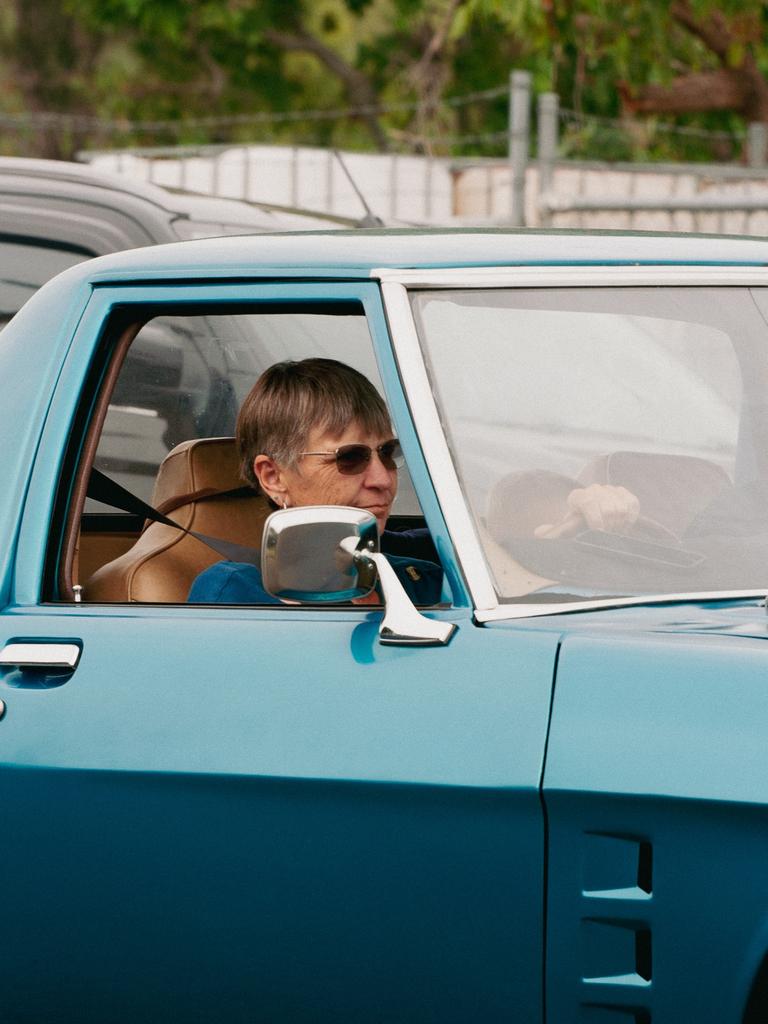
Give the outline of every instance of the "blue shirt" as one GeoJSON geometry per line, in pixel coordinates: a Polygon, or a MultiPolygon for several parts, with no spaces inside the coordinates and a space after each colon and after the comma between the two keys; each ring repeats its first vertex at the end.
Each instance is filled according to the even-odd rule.
{"type": "MultiPolygon", "coordinates": [[[[264,589],[260,571],[251,564],[222,561],[203,571],[194,581],[187,600],[191,603],[221,604],[282,604],[279,599],[271,595],[264,589]]],[[[441,601],[443,572],[440,566],[428,561],[393,555],[386,555],[405,591],[414,603],[420,605],[432,605],[441,601]]]]}

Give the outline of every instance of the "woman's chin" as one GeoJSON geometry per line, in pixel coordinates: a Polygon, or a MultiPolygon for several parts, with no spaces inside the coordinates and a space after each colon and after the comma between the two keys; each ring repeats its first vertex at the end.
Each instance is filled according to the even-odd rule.
{"type": "Polygon", "coordinates": [[[387,517],[388,519],[388,513],[380,514],[373,513],[376,517],[378,532],[380,536],[384,531],[386,527],[387,517]]]}

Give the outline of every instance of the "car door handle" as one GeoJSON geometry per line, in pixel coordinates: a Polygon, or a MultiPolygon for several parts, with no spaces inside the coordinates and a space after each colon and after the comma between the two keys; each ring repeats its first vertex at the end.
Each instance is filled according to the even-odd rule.
{"type": "Polygon", "coordinates": [[[0,668],[31,669],[73,672],[78,663],[82,648],[80,644],[72,641],[57,643],[26,640],[16,640],[6,644],[0,653],[0,668]]]}

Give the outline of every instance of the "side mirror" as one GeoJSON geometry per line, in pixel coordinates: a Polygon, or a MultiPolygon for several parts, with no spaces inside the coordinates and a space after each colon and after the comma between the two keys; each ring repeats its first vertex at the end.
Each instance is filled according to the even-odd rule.
{"type": "Polygon", "coordinates": [[[264,587],[273,596],[287,602],[316,603],[348,602],[368,595],[379,578],[386,611],[378,632],[382,644],[426,645],[446,645],[457,628],[454,624],[427,618],[415,608],[385,556],[380,553],[376,520],[371,513],[346,506],[305,506],[273,512],[266,521],[262,541],[261,568],[264,587]]]}
{"type": "Polygon", "coordinates": [[[273,596],[281,600],[317,603],[346,602],[369,595],[376,582],[375,567],[356,562],[355,553],[359,550],[378,551],[379,543],[375,517],[367,511],[341,506],[305,506],[275,511],[266,519],[262,542],[261,565],[264,588],[273,596]]]}

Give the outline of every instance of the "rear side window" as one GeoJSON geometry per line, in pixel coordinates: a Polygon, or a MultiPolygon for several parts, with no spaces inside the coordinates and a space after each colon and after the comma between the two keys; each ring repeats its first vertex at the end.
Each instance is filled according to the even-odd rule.
{"type": "MultiPolygon", "coordinates": [[[[72,599],[80,586],[86,602],[183,603],[197,574],[223,556],[220,549],[192,539],[192,561],[179,566],[176,552],[189,529],[251,551],[259,549],[263,520],[270,511],[268,500],[242,480],[234,436],[239,408],[259,376],[276,362],[317,357],[335,359],[361,372],[383,396],[369,325],[361,303],[356,301],[271,302],[141,308],[117,312],[93,371],[100,388],[78,441],[73,439],[70,464],[65,468],[56,521],[60,521],[64,539],[51,550],[48,591],[55,599],[72,599]],[[133,499],[146,503],[182,527],[181,531],[165,522],[145,531],[145,513],[133,499]],[[159,587],[150,561],[162,559],[159,587]],[[115,483],[130,496],[105,493],[115,483]]],[[[407,470],[403,466],[388,528],[402,531],[423,527],[423,516],[407,470]]]]}
{"type": "Polygon", "coordinates": [[[8,322],[35,291],[45,283],[62,271],[97,255],[83,247],[60,245],[55,245],[48,241],[0,235],[0,327],[8,322]]]}

